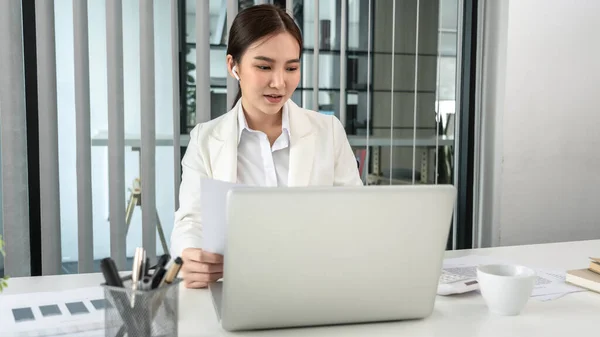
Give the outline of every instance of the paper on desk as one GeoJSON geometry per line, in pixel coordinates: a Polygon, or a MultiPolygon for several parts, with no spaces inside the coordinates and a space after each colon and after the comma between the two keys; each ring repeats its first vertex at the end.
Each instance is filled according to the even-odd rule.
{"type": "Polygon", "coordinates": [[[103,336],[105,324],[104,319],[104,293],[102,287],[79,288],[70,290],[53,292],[40,292],[0,296],[0,335],[5,336],[56,336],[60,335],[79,336],[103,336]]]}
{"type": "Polygon", "coordinates": [[[248,186],[242,184],[238,184],[207,178],[202,178],[201,183],[201,193],[200,198],[201,204],[203,241],[202,246],[203,250],[223,255],[224,254],[226,237],[226,212],[227,194],[232,188],[248,186]]]}
{"type": "MultiPolygon", "coordinates": [[[[537,275],[536,283],[532,293],[531,297],[537,300],[546,301],[556,299],[573,292],[586,291],[580,288],[570,285],[565,282],[565,278],[566,272],[560,270],[540,269],[533,268],[537,275]]],[[[443,269],[451,273],[477,278],[477,266],[487,264],[512,264],[512,262],[484,255],[469,255],[464,257],[445,259],[443,263],[443,269]]]]}
{"type": "Polygon", "coordinates": [[[557,299],[569,293],[585,291],[587,290],[569,284],[565,282],[566,272],[567,271],[547,269],[538,269],[534,268],[538,276],[532,296],[536,299],[541,301],[545,301],[557,299]]]}

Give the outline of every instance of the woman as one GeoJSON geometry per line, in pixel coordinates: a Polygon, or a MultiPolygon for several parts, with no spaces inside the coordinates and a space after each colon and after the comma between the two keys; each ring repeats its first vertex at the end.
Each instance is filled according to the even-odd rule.
{"type": "Polygon", "coordinates": [[[222,277],[223,267],[223,256],[201,250],[202,236],[200,201],[200,182],[202,177],[259,186],[362,185],[358,172],[356,159],[348,142],[343,126],[337,118],[300,108],[290,98],[300,82],[300,61],[302,42],[301,32],[291,17],[283,10],[272,5],[257,5],[240,12],[236,17],[230,30],[226,60],[229,74],[238,80],[240,89],[235,104],[227,114],[211,121],[197,125],[190,133],[190,142],[182,162],[183,172],[180,193],[180,207],[175,215],[175,224],[171,241],[172,255],[181,256],[184,262],[181,272],[186,288],[200,288],[222,277]]]}

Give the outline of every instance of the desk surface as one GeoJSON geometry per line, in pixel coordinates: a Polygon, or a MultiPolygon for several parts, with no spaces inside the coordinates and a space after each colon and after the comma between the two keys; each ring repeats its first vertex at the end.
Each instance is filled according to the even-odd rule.
{"type": "MultiPolygon", "coordinates": [[[[598,314],[600,310],[600,294],[589,292],[574,293],[549,302],[530,300],[520,316],[504,317],[489,314],[482,298],[478,293],[473,293],[449,297],[437,296],[434,313],[428,318],[421,320],[386,323],[293,329],[237,333],[228,333],[222,330],[218,324],[208,290],[194,290],[182,288],[180,295],[180,317],[179,336],[281,336],[285,337],[308,336],[391,336],[546,336],[568,336],[575,332],[596,331],[598,314]]],[[[571,269],[588,267],[587,257],[599,255],[600,249],[600,240],[585,241],[456,251],[448,251],[445,257],[456,257],[471,254],[488,255],[539,268],[571,269]]],[[[98,285],[102,279],[101,274],[80,274],[76,275],[12,278],[6,292],[7,294],[39,291],[51,291],[98,285]]]]}

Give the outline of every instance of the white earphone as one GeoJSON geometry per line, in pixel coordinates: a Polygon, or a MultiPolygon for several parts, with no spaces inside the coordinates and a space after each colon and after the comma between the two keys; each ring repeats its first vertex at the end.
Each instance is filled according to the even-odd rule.
{"type": "Polygon", "coordinates": [[[237,66],[235,66],[232,68],[232,72],[235,78],[239,81],[240,81],[240,79],[238,75],[236,69],[237,71],[237,66]]]}

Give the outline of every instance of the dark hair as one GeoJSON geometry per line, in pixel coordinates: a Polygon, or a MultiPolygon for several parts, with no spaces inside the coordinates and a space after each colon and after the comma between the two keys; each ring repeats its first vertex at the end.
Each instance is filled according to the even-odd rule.
{"type": "MultiPolygon", "coordinates": [[[[235,63],[239,63],[243,54],[244,54],[250,45],[263,38],[271,35],[275,35],[279,33],[288,32],[296,39],[301,49],[303,45],[303,41],[301,31],[292,18],[286,11],[275,5],[267,4],[262,4],[249,7],[239,12],[233,22],[229,32],[228,44],[226,53],[231,55],[235,63]]],[[[234,105],[240,99],[242,94],[238,84],[238,92],[234,101],[234,105]]]]}

